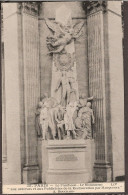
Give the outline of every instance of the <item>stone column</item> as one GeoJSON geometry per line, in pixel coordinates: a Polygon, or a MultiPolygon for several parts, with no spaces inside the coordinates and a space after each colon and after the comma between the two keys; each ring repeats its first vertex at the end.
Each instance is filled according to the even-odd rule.
{"type": "Polygon", "coordinates": [[[23,170],[23,183],[38,183],[39,179],[39,170],[37,162],[37,136],[35,126],[35,113],[37,105],[40,99],[40,81],[39,60],[39,42],[38,21],[38,3],[32,2],[23,2],[22,5],[21,9],[22,15],[22,22],[23,44],[23,64],[24,68],[23,72],[24,78],[24,106],[25,114],[24,112],[25,126],[25,164],[23,170]]]}
{"type": "Polygon", "coordinates": [[[95,134],[96,152],[94,170],[94,181],[109,181],[114,180],[116,176],[123,176],[124,172],[124,116],[123,107],[124,103],[123,96],[123,71],[122,48],[122,35],[121,12],[121,2],[109,2],[101,1],[95,2],[93,1],[86,4],[87,8],[87,17],[88,39],[88,53],[89,75],[89,96],[94,95],[94,100],[93,107],[95,114],[95,124],[94,128],[95,134]]]}
{"type": "Polygon", "coordinates": [[[7,170],[3,175],[5,183],[11,184],[22,183],[38,183],[39,171],[37,163],[37,139],[35,125],[35,112],[37,104],[40,98],[40,82],[39,59],[39,45],[38,22],[38,3],[31,3],[3,3],[4,19],[4,41],[5,45],[4,49],[5,57],[5,85],[6,103],[5,107],[6,119],[7,145],[7,170]]]}
{"type": "Polygon", "coordinates": [[[108,68],[105,63],[105,54],[105,38],[104,19],[104,12],[106,8],[106,3],[102,1],[101,2],[97,1],[95,2],[90,2],[87,6],[87,18],[88,40],[88,55],[89,77],[89,94],[90,96],[94,96],[93,108],[95,116],[95,124],[94,128],[95,136],[95,147],[96,147],[94,171],[94,180],[97,181],[111,181],[111,169],[109,156],[109,152],[111,145],[111,128],[109,127],[110,121],[109,115],[108,114],[109,110],[108,95],[108,88],[107,83],[108,85],[107,70],[108,68]],[[108,144],[110,144],[110,146],[108,149],[108,144]]]}

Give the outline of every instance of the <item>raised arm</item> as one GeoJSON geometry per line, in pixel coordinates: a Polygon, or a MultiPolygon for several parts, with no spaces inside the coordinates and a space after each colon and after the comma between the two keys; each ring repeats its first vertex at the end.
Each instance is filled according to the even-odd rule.
{"type": "Polygon", "coordinates": [[[87,101],[91,101],[95,98],[93,96],[88,98],[87,97],[87,101]]]}
{"type": "MultiPolygon", "coordinates": [[[[48,54],[55,53],[59,53],[64,49],[64,45],[60,45],[62,46],[59,46],[59,48],[55,50],[49,51],[48,54]]],[[[55,44],[54,45],[55,47],[55,44]]]]}

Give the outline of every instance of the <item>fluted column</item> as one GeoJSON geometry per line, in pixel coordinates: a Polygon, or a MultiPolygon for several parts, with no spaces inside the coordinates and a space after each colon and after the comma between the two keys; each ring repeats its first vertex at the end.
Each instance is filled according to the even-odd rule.
{"type": "Polygon", "coordinates": [[[24,106],[25,114],[24,112],[25,126],[25,163],[23,171],[23,183],[38,183],[39,177],[39,170],[37,162],[37,139],[35,125],[35,112],[38,101],[39,103],[40,95],[40,81],[39,60],[39,42],[38,21],[38,3],[32,2],[25,2],[21,4],[22,22],[23,44],[23,64],[24,68],[23,72],[24,78],[24,106]]]}
{"type": "Polygon", "coordinates": [[[107,94],[108,94],[107,87],[107,78],[106,74],[107,70],[105,64],[105,46],[104,19],[104,15],[106,7],[106,2],[102,1],[98,1],[94,2],[90,2],[87,6],[87,18],[88,40],[88,55],[89,77],[89,94],[90,96],[94,96],[93,108],[95,116],[95,124],[94,128],[95,136],[95,145],[96,147],[94,171],[94,180],[97,181],[110,181],[111,179],[111,169],[109,157],[110,153],[108,146],[108,142],[109,143],[111,148],[111,137],[109,137],[111,134],[109,126],[110,120],[108,116],[109,107],[109,103],[107,104],[108,99],[107,94]]]}
{"type": "Polygon", "coordinates": [[[121,8],[121,1],[108,1],[108,10],[106,15],[107,19],[108,31],[107,30],[108,38],[108,46],[109,66],[109,70],[110,92],[110,108],[111,118],[112,140],[112,155],[113,171],[113,175],[112,173],[113,180],[119,180],[120,178],[124,178],[125,171],[124,170],[125,159],[124,158],[125,154],[124,149],[124,108],[124,86],[123,69],[124,71],[123,62],[123,47],[122,43],[123,37],[122,23],[121,8]]]}

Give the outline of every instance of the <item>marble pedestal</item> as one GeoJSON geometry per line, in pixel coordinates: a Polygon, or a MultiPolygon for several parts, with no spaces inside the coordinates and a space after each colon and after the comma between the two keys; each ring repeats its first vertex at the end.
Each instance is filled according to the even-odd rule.
{"type": "Polygon", "coordinates": [[[94,140],[50,140],[46,141],[40,140],[40,145],[42,141],[42,164],[41,168],[42,174],[42,183],[53,184],[57,184],[80,183],[91,182],[93,177],[94,154],[94,140]]]}

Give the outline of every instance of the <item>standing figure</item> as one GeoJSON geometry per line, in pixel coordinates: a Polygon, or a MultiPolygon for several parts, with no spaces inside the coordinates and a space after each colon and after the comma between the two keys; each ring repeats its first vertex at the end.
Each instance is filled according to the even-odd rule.
{"type": "Polygon", "coordinates": [[[75,127],[73,121],[73,116],[76,109],[75,101],[74,103],[70,102],[67,106],[65,110],[66,111],[64,115],[65,129],[67,132],[67,139],[70,139],[70,132],[72,132],[74,140],[76,137],[75,127]]]}
{"type": "Polygon", "coordinates": [[[59,140],[64,139],[64,108],[60,105],[59,104],[56,108],[55,113],[54,117],[55,115],[55,120],[57,124],[57,128],[58,136],[59,140]]]}
{"type": "Polygon", "coordinates": [[[46,133],[47,135],[49,128],[51,131],[51,133],[54,140],[55,138],[56,133],[55,130],[55,125],[53,117],[54,108],[50,108],[49,106],[49,102],[45,101],[43,105],[42,106],[41,112],[40,115],[40,125],[41,123],[43,134],[42,132],[43,138],[44,140],[46,137],[46,133]]]}
{"type": "Polygon", "coordinates": [[[42,106],[41,112],[40,115],[40,123],[42,127],[42,139],[44,139],[45,141],[46,137],[46,133],[48,132],[48,107],[46,101],[42,106]]]}
{"type": "Polygon", "coordinates": [[[48,125],[50,129],[52,138],[55,139],[56,133],[56,128],[55,124],[54,113],[56,109],[56,104],[53,104],[51,107],[52,100],[51,102],[52,98],[49,103],[48,101],[49,105],[48,114],[48,125]]]}
{"type": "Polygon", "coordinates": [[[35,127],[37,132],[37,136],[40,137],[42,136],[42,128],[40,122],[40,115],[42,106],[42,102],[39,102],[37,108],[35,115],[36,115],[35,118],[35,127]]]}
{"type": "Polygon", "coordinates": [[[75,125],[77,132],[78,136],[79,134],[79,133],[83,135],[80,135],[80,139],[81,138],[85,137],[84,138],[87,136],[87,129],[86,131],[85,124],[83,122],[82,118],[82,114],[79,110],[77,118],[75,120],[75,125]]]}
{"type": "Polygon", "coordinates": [[[70,93],[73,91],[75,91],[75,89],[73,89],[71,80],[67,77],[67,75],[66,71],[62,71],[62,76],[58,81],[57,87],[56,87],[55,91],[57,92],[60,87],[62,87],[62,92],[61,103],[63,106],[67,106],[65,105],[69,104],[70,100],[70,93]]]}
{"type": "Polygon", "coordinates": [[[83,117],[81,117],[83,121],[83,125],[85,126],[87,132],[87,136],[86,137],[84,136],[83,138],[92,138],[92,124],[94,124],[94,119],[93,110],[91,108],[91,104],[89,101],[86,106],[86,107],[81,108],[79,112],[81,112],[82,116],[83,117]]]}

